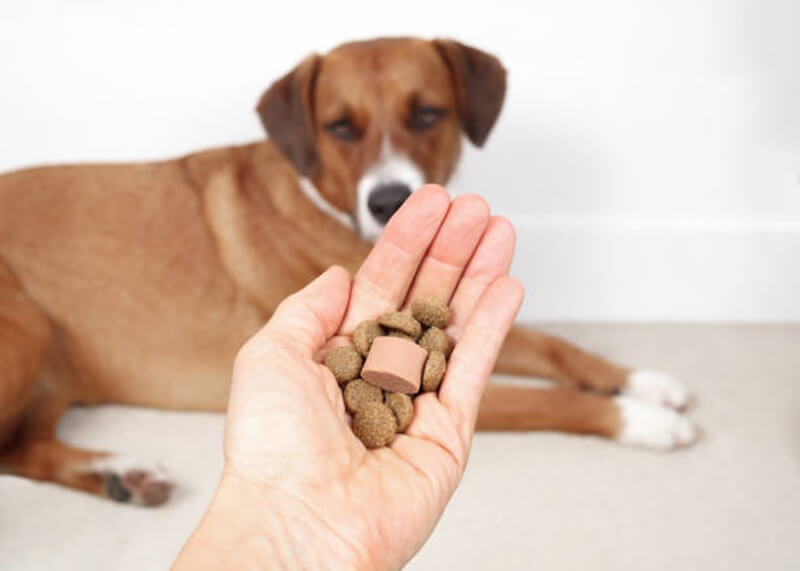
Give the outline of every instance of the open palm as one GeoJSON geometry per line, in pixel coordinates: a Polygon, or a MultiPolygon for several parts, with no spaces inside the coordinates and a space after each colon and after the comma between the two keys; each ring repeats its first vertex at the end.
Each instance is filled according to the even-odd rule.
{"type": "Polygon", "coordinates": [[[491,217],[483,199],[466,195],[451,202],[443,188],[429,185],[414,193],[388,224],[383,235],[353,279],[343,268],[332,268],[279,306],[269,323],[242,348],[236,360],[226,431],[226,475],[274,492],[276,506],[302,506],[304,526],[332,533],[326,543],[336,544],[340,559],[366,566],[401,566],[418,550],[431,531],[460,480],[466,464],[480,398],[504,338],[522,301],[522,287],[507,275],[514,248],[514,230],[504,218],[491,217]],[[415,416],[405,434],[398,434],[389,447],[368,451],[351,432],[340,392],[332,373],[319,363],[319,356],[341,336],[350,335],[358,322],[401,307],[419,295],[434,295],[448,301],[453,316],[448,333],[457,341],[439,392],[422,394],[415,401],[415,416]]]}

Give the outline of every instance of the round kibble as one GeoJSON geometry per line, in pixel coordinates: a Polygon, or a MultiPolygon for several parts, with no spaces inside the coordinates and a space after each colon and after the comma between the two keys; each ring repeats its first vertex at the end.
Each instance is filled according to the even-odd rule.
{"type": "Polygon", "coordinates": [[[342,383],[353,380],[359,376],[363,361],[362,357],[353,347],[347,346],[343,346],[335,348],[328,352],[324,360],[324,365],[332,371],[338,383],[342,383]]]}
{"type": "Polygon", "coordinates": [[[379,325],[377,321],[371,320],[365,320],[358,325],[354,331],[353,336],[353,342],[357,351],[365,357],[368,353],[372,343],[375,338],[384,335],[383,328],[379,325]]]}
{"type": "Polygon", "coordinates": [[[438,351],[430,351],[423,370],[422,385],[422,390],[428,392],[437,390],[443,378],[446,367],[446,360],[444,354],[438,351]]]}
{"type": "Polygon", "coordinates": [[[382,315],[379,320],[379,324],[391,330],[398,330],[416,339],[420,336],[421,330],[421,324],[410,315],[400,312],[394,311],[382,315]]]}
{"type": "Polygon", "coordinates": [[[397,330],[390,330],[388,334],[388,336],[393,337],[397,337],[406,339],[416,343],[416,338],[401,331],[397,330]]]}
{"type": "Polygon", "coordinates": [[[385,403],[393,412],[397,421],[397,432],[402,432],[410,425],[414,412],[413,402],[409,395],[401,393],[387,393],[385,403]]]}
{"type": "Polygon", "coordinates": [[[383,403],[383,390],[359,378],[348,382],[344,388],[343,395],[344,403],[347,410],[350,414],[355,414],[364,403],[371,402],[383,403]]]}
{"type": "Polygon", "coordinates": [[[447,324],[450,318],[450,312],[448,307],[441,299],[431,296],[423,296],[414,300],[411,305],[412,313],[413,317],[426,326],[442,328],[447,324]]]}
{"type": "Polygon", "coordinates": [[[418,343],[422,347],[428,351],[438,351],[446,355],[449,353],[450,345],[449,338],[445,332],[437,327],[429,327],[423,334],[418,343]]]}
{"type": "Polygon", "coordinates": [[[355,414],[352,425],[352,430],[365,446],[370,449],[385,446],[391,442],[397,429],[397,421],[395,415],[389,407],[384,404],[375,402],[369,402],[363,404],[355,414]]]}

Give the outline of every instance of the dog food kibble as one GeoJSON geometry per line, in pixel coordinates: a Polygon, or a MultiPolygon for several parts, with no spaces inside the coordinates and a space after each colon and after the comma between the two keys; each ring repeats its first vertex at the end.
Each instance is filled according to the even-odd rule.
{"type": "Polygon", "coordinates": [[[369,402],[363,404],[355,414],[352,425],[353,432],[368,449],[376,448],[388,445],[394,437],[397,427],[397,421],[394,412],[385,404],[378,402],[369,402]]]}
{"type": "Polygon", "coordinates": [[[419,345],[428,351],[438,351],[446,355],[449,353],[449,340],[447,334],[441,329],[434,326],[426,330],[418,341],[419,345]]]}
{"type": "Polygon", "coordinates": [[[385,400],[385,404],[393,411],[397,421],[397,432],[403,432],[409,425],[413,417],[414,411],[413,401],[409,395],[401,393],[388,393],[385,400]]]}
{"type": "Polygon", "coordinates": [[[363,362],[362,356],[352,347],[346,346],[335,348],[328,352],[324,360],[325,366],[331,370],[339,384],[358,378],[363,362]]]}
{"type": "Polygon", "coordinates": [[[347,411],[352,414],[356,413],[361,406],[368,402],[383,402],[383,391],[378,387],[366,382],[362,379],[358,378],[348,382],[343,389],[343,398],[347,411]]]}
{"type": "Polygon", "coordinates": [[[414,300],[411,305],[412,313],[413,317],[424,325],[431,327],[443,328],[449,320],[450,316],[450,312],[448,306],[441,300],[435,297],[429,296],[424,296],[414,300]]]}
{"type": "Polygon", "coordinates": [[[421,392],[434,392],[438,390],[444,376],[451,347],[449,338],[445,331],[450,315],[447,305],[441,300],[431,297],[421,297],[411,303],[412,315],[397,311],[387,313],[374,320],[363,321],[354,329],[352,341],[354,346],[337,347],[329,351],[323,362],[332,371],[341,389],[346,410],[352,415],[352,431],[366,447],[372,449],[388,445],[393,440],[395,432],[403,432],[410,426],[414,416],[414,398],[421,392]]]}
{"type": "Polygon", "coordinates": [[[416,342],[415,338],[401,331],[397,330],[390,330],[387,336],[400,338],[408,340],[412,342],[416,342]]]}
{"type": "Polygon", "coordinates": [[[430,351],[423,370],[422,385],[423,391],[429,392],[438,390],[446,368],[446,360],[444,354],[439,351],[430,351]]]}
{"type": "Polygon", "coordinates": [[[411,316],[401,312],[396,311],[387,313],[380,317],[379,324],[390,330],[398,330],[412,337],[416,340],[420,336],[421,330],[421,324],[411,316]]]}
{"type": "Polygon", "coordinates": [[[354,331],[353,336],[353,342],[356,350],[365,357],[368,353],[372,343],[375,338],[384,335],[383,329],[375,320],[366,320],[359,324],[354,331]]]}

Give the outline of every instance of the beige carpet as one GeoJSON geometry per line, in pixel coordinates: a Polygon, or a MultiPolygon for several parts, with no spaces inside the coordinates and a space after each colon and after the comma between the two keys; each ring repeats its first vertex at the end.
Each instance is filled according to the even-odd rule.
{"type": "MultiPolygon", "coordinates": [[[[669,570],[800,569],[800,326],[587,325],[570,324],[546,327],[596,350],[636,365],[665,369],[681,377],[691,386],[698,401],[690,414],[704,428],[705,438],[689,450],[665,454],[627,448],[598,439],[547,433],[478,435],[465,479],[430,541],[408,568],[413,569],[669,570]]],[[[136,570],[166,568],[197,521],[211,493],[220,468],[221,417],[217,415],[170,413],[114,407],[70,411],[59,430],[65,440],[83,446],[118,451],[164,463],[180,485],[172,502],[157,511],[118,505],[45,484],[37,484],[6,476],[0,478],[0,570],[93,569],[136,570]]]]}

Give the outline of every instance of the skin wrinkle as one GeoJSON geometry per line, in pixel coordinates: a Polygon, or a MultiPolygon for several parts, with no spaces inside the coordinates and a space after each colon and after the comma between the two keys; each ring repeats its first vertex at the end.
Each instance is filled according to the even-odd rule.
{"type": "MultiPolygon", "coordinates": [[[[314,516],[316,520],[354,554],[364,554],[361,550],[349,540],[341,535],[335,526],[331,525],[320,511],[315,508],[304,499],[284,486],[280,487],[270,484],[264,480],[255,486],[248,486],[248,488],[262,496],[268,505],[273,503],[269,492],[278,497],[287,499],[296,503],[304,508],[306,512],[314,516]],[[262,488],[266,488],[267,494],[261,494],[262,488]]],[[[292,524],[301,526],[308,523],[308,519],[291,519],[292,524]]],[[[285,522],[289,521],[282,510],[277,510],[272,513],[278,516],[285,522]]],[[[295,546],[295,553],[303,553],[308,554],[309,550],[301,546],[295,546]]],[[[290,540],[297,534],[289,533],[288,524],[283,531],[286,531],[285,538],[290,540]]],[[[275,537],[272,533],[261,534],[267,537],[275,537]]],[[[321,538],[316,533],[313,537],[321,538]]],[[[287,561],[293,560],[287,556],[287,561]]],[[[297,555],[294,560],[298,559],[297,555]]]]}
{"type": "MultiPolygon", "coordinates": [[[[301,324],[316,323],[324,323],[328,321],[309,304],[304,300],[293,300],[293,305],[297,304],[311,315],[311,319],[307,316],[303,319],[293,320],[295,323],[295,331],[298,327],[303,328],[301,324]]],[[[308,347],[320,347],[324,345],[332,335],[328,335],[328,332],[314,327],[313,331],[309,331],[311,338],[310,343],[302,342],[296,344],[308,347]]],[[[313,348],[307,354],[303,353],[304,357],[312,358],[315,351],[313,348]]],[[[276,313],[276,317],[280,318],[280,308],[276,313]]],[[[344,310],[338,313],[343,314],[344,310]]],[[[348,304],[344,304],[344,309],[348,304]]]]}
{"type": "MultiPolygon", "coordinates": [[[[394,243],[387,243],[386,246],[392,247],[401,259],[387,260],[379,268],[374,266],[374,262],[370,265],[370,269],[375,269],[370,272],[359,273],[356,280],[360,285],[369,286],[369,290],[378,295],[376,296],[390,302],[395,295],[383,286],[373,276],[383,277],[402,262],[414,262],[417,257],[400,246],[394,243]]],[[[406,278],[402,284],[392,283],[396,290],[405,291],[413,278],[406,278]]]]}
{"type": "MultiPolygon", "coordinates": [[[[418,466],[412,462],[403,454],[390,447],[374,451],[375,455],[381,455],[389,457],[398,462],[400,466],[407,467],[422,475],[424,480],[428,483],[428,487],[435,495],[435,490],[441,489],[441,482],[431,476],[429,472],[423,470],[418,466]]],[[[380,534],[383,541],[387,542],[398,539],[395,536],[389,537],[382,526],[378,526],[377,530],[380,534]]],[[[392,492],[393,488],[387,486],[385,477],[382,476],[387,472],[380,472],[376,475],[380,478],[382,488],[388,492],[392,492]]],[[[430,495],[426,493],[426,501],[431,504],[438,505],[434,498],[430,495]]],[[[408,436],[400,434],[398,438],[401,443],[408,442],[408,436]]],[[[367,467],[372,470],[374,464],[371,464],[367,467]]],[[[364,455],[367,456],[366,450],[364,455]]]]}
{"type": "MultiPolygon", "coordinates": [[[[410,431],[409,436],[423,440],[432,444],[445,452],[451,459],[458,473],[462,474],[465,466],[464,461],[465,454],[458,454],[447,446],[430,438],[428,435],[410,431]]],[[[457,414],[453,414],[455,411],[449,407],[439,399],[431,395],[432,397],[436,398],[436,403],[432,403],[431,406],[435,406],[437,404],[445,409],[445,412],[450,414],[450,418],[456,423],[460,420],[457,414]]],[[[468,446],[464,448],[464,442],[461,443],[465,450],[468,446]]],[[[458,433],[457,429],[455,432],[458,433]]]]}

